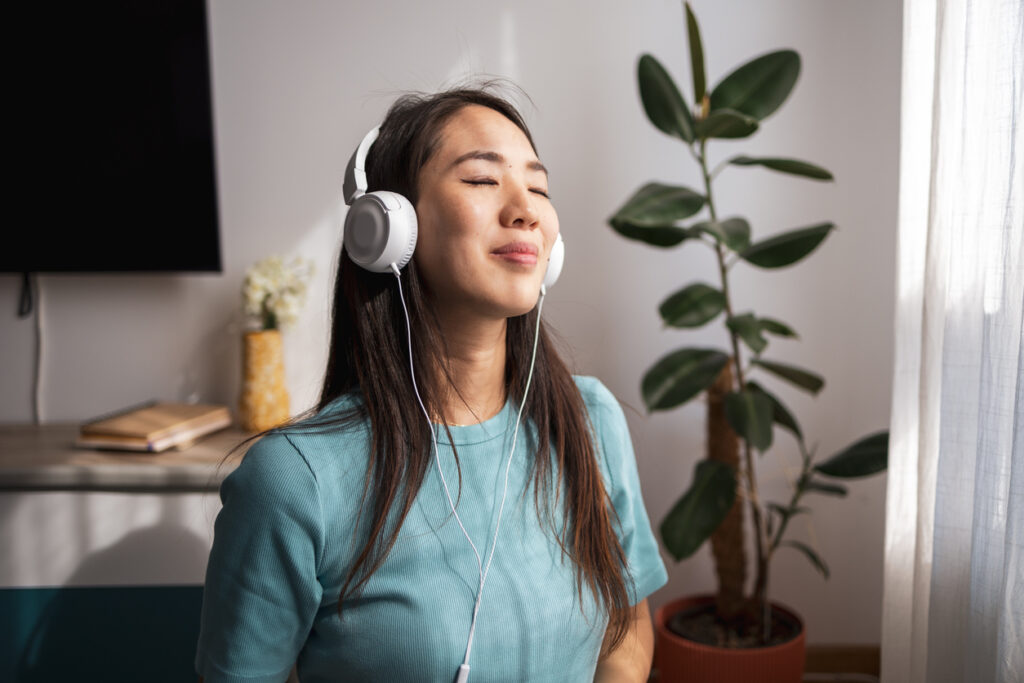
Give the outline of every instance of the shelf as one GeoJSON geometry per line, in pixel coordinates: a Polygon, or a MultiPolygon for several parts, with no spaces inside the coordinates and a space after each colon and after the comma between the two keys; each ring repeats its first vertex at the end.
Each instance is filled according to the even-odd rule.
{"type": "Polygon", "coordinates": [[[236,428],[229,428],[207,436],[188,448],[157,453],[83,449],[73,446],[79,427],[77,423],[38,425],[0,425],[0,491],[18,491],[35,490],[58,491],[78,490],[142,492],[218,492],[220,483],[237,465],[242,453],[234,453],[229,460],[224,460],[230,449],[250,435],[236,428]]]}

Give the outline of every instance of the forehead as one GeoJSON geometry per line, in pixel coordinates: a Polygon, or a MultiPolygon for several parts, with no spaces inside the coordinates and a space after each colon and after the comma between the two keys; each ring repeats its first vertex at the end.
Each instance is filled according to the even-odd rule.
{"type": "Polygon", "coordinates": [[[498,152],[510,159],[527,160],[535,160],[537,157],[525,133],[514,123],[496,110],[480,105],[467,105],[454,114],[441,129],[439,150],[436,155],[437,161],[443,164],[468,151],[477,150],[490,150],[498,152]]]}

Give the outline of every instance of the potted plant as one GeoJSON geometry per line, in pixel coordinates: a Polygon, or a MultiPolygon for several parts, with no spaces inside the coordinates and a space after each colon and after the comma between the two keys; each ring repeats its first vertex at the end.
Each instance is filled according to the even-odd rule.
{"type": "Polygon", "coordinates": [[[863,477],[886,469],[889,432],[881,431],[861,439],[821,463],[805,444],[803,431],[789,409],[761,383],[750,378],[755,373],[784,381],[816,396],[825,383],[814,371],[765,358],[769,335],[796,339],[795,331],[783,321],[736,310],[729,288],[729,269],[742,262],[767,270],[789,266],[808,256],[836,226],[823,222],[752,241],[750,223],[741,216],[722,216],[712,194],[712,180],[727,168],[755,166],[819,181],[832,181],[832,174],[817,165],[792,158],[733,156],[709,171],[709,140],[749,138],[788,97],[800,72],[800,56],[791,49],[764,54],[732,71],[708,92],[699,26],[689,4],[685,4],[695,106],[692,112],[666,69],[652,55],[644,54],[638,62],[639,93],[645,113],[655,127],[680,141],[699,164],[704,184],[702,191],[654,182],[642,186],[608,221],[619,235],[661,248],[699,244],[709,248],[717,261],[720,283],[691,282],[662,301],[658,311],[667,327],[695,329],[723,318],[728,349],[683,347],[663,357],[645,373],[640,388],[648,411],[671,410],[707,392],[707,457],[696,464],[691,485],[663,520],[659,528],[665,547],[677,561],[692,555],[704,542],[710,540],[718,584],[717,594],[678,599],[656,611],[655,666],[665,681],[800,681],[804,662],[804,630],[798,615],[768,601],[767,589],[770,563],[778,550],[789,547],[803,554],[828,579],[828,566],[810,546],[784,538],[790,519],[809,510],[801,504],[806,493],[844,496],[847,490],[833,479],[863,477]],[[787,501],[767,501],[760,499],[753,452],[765,452],[772,446],[774,425],[791,432],[799,452],[800,472],[787,501]],[[745,538],[751,533],[755,556],[748,561],[745,538]],[[752,590],[745,592],[748,569],[753,569],[752,590]],[[685,225],[706,207],[709,216],[685,225]],[[744,365],[742,346],[752,355],[744,365]]]}

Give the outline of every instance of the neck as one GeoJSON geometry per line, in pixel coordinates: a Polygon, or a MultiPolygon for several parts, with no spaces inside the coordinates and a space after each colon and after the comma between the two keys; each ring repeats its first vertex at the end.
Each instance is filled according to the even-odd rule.
{"type": "Polygon", "coordinates": [[[445,420],[450,425],[472,425],[486,420],[499,413],[507,400],[505,381],[507,319],[482,320],[448,315],[439,317],[449,352],[449,365],[455,387],[447,393],[443,408],[445,420]]]}

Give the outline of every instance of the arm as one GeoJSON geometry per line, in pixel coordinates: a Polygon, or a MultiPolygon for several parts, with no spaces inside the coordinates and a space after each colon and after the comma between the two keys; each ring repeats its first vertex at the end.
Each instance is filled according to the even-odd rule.
{"type": "Polygon", "coordinates": [[[214,524],[214,536],[206,571],[199,633],[194,664],[197,674],[211,680],[285,681],[311,630],[323,594],[317,575],[324,548],[323,516],[315,474],[289,439],[284,434],[269,434],[254,444],[238,467],[223,480],[221,487],[222,506],[214,524]]]}
{"type": "Polygon", "coordinates": [[[610,653],[605,652],[606,641],[602,648],[602,656],[599,660],[595,674],[594,683],[645,683],[650,673],[653,654],[654,636],[647,600],[645,599],[633,607],[633,620],[624,640],[619,647],[610,653]]]}

